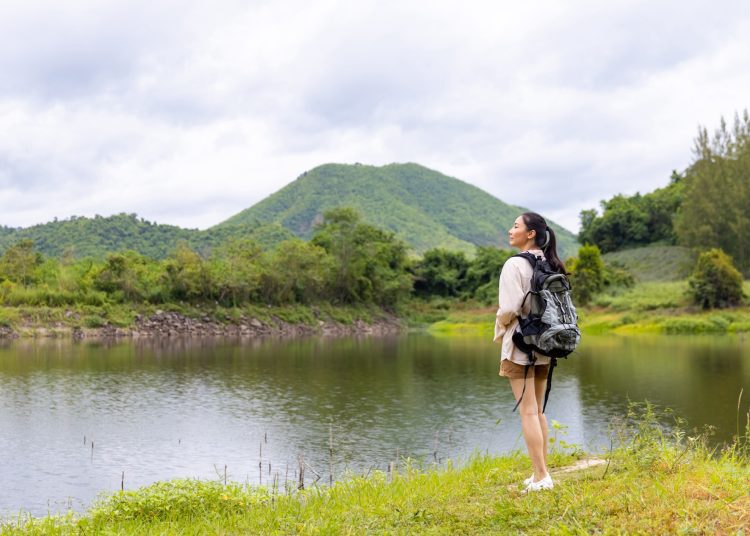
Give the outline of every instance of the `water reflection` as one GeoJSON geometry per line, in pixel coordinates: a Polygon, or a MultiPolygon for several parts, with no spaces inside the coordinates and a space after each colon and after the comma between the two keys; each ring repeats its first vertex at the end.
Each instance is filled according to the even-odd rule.
{"type": "MultiPolygon", "coordinates": [[[[428,463],[449,457],[464,459],[476,451],[498,453],[521,446],[518,416],[511,414],[512,398],[506,380],[497,376],[497,346],[482,339],[438,339],[420,333],[382,338],[309,339],[248,341],[210,340],[129,341],[110,343],[23,340],[0,346],[0,448],[6,461],[0,468],[0,513],[15,513],[22,507],[38,514],[70,504],[79,509],[90,502],[97,492],[119,489],[123,470],[127,489],[174,477],[216,478],[226,466],[231,479],[254,482],[293,478],[299,454],[327,480],[329,432],[334,440],[334,476],[384,468],[399,456],[415,456],[428,463]]],[[[719,427],[719,438],[728,439],[736,428],[736,403],[740,387],[749,385],[750,353],[742,338],[586,338],[581,351],[557,369],[547,416],[568,425],[566,440],[591,449],[607,444],[607,426],[612,416],[624,413],[628,400],[648,400],[674,408],[695,426],[710,423],[719,427]]]]}

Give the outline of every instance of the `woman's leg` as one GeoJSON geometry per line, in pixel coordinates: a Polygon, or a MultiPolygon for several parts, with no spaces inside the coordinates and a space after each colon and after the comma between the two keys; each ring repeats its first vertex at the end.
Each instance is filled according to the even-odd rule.
{"type": "Polygon", "coordinates": [[[541,411],[537,401],[535,382],[533,376],[528,378],[510,379],[511,387],[516,400],[520,398],[526,381],[526,389],[518,409],[521,417],[522,431],[532,465],[534,472],[534,480],[539,481],[547,475],[546,460],[546,427],[542,428],[539,416],[541,411]]]}
{"type": "Polygon", "coordinates": [[[535,374],[534,383],[534,389],[536,397],[539,424],[542,432],[543,440],[543,454],[546,470],[547,454],[549,443],[548,436],[549,432],[546,417],[543,412],[544,393],[546,389],[547,380],[546,375],[543,377],[537,377],[535,374]]]}

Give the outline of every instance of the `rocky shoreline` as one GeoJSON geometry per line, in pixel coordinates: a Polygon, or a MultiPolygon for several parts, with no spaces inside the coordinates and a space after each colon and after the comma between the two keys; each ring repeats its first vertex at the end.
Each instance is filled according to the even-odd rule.
{"type": "Polygon", "coordinates": [[[50,326],[25,326],[20,329],[6,326],[0,327],[0,338],[10,339],[21,337],[70,337],[74,340],[91,339],[135,338],[220,337],[243,338],[255,338],[268,336],[279,337],[291,337],[317,335],[330,336],[361,335],[382,335],[396,333],[403,329],[402,323],[394,316],[383,317],[372,323],[357,320],[350,324],[319,320],[317,325],[299,324],[289,323],[274,317],[269,321],[264,322],[256,318],[242,318],[233,322],[221,322],[207,315],[197,318],[193,318],[174,312],[158,311],[149,317],[136,316],[135,324],[131,327],[117,327],[112,325],[90,328],[57,324],[50,326]]]}

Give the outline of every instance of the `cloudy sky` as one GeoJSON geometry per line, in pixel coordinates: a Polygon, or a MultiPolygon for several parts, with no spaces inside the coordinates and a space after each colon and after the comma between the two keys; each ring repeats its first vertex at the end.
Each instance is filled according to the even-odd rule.
{"type": "Polygon", "coordinates": [[[329,1],[167,0],[11,2],[0,2],[0,201],[2,225],[25,226],[71,216],[133,212],[152,221],[194,228],[208,228],[274,192],[308,169],[327,162],[381,164],[414,161],[478,186],[507,202],[532,208],[576,231],[579,211],[617,193],[645,192],[667,184],[672,169],[682,170],[692,162],[692,141],[700,124],[713,130],[720,120],[750,106],[750,10],[746,1],[503,1],[379,0],[329,1]]]}

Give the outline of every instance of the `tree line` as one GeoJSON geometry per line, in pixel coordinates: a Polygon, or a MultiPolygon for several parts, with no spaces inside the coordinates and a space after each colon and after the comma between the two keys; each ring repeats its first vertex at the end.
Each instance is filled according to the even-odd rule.
{"type": "Polygon", "coordinates": [[[747,208],[750,204],[750,116],[746,109],[742,115],[736,114],[730,127],[723,118],[712,136],[703,126],[694,141],[694,160],[682,175],[674,171],[669,185],[644,195],[636,194],[632,196],[617,195],[601,204],[601,215],[595,210],[582,210],[579,242],[597,245],[603,253],[657,242],[682,245],[703,250],[718,248],[727,253],[743,273],[750,275],[750,213],[747,208]]]}
{"type": "Polygon", "coordinates": [[[64,255],[58,258],[46,257],[36,250],[32,240],[22,240],[8,247],[0,259],[0,302],[5,305],[103,305],[107,303],[214,303],[226,306],[249,304],[309,304],[325,302],[335,304],[374,304],[387,308],[413,296],[428,298],[433,296],[483,299],[488,302],[496,301],[499,270],[511,253],[491,247],[480,247],[472,260],[462,253],[439,249],[428,250],[421,258],[409,258],[407,245],[394,234],[363,222],[359,214],[351,208],[339,208],[326,212],[309,242],[294,237],[265,248],[251,238],[233,238],[215,247],[207,254],[199,253],[186,242],[179,243],[165,259],[152,258],[133,251],[113,252],[102,260],[64,255]]]}

